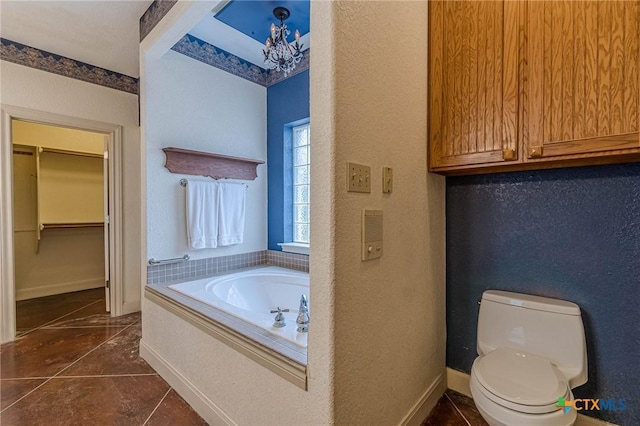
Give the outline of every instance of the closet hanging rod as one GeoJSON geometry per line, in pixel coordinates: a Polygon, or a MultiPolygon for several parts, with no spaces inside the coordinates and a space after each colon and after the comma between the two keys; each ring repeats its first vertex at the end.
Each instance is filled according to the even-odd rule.
{"type": "Polygon", "coordinates": [[[161,260],[157,260],[151,257],[148,261],[149,265],[157,265],[164,264],[181,263],[190,260],[190,256],[191,255],[187,254],[182,257],[178,258],[167,259],[161,260]]]}
{"type": "Polygon", "coordinates": [[[70,222],[68,223],[41,223],[39,226],[40,230],[49,229],[74,228],[100,227],[104,226],[104,222],[70,222]]]}
{"type": "MultiPolygon", "coordinates": [[[[187,187],[188,183],[188,180],[183,178],[179,182],[180,186],[185,187],[187,187]]],[[[249,188],[248,184],[244,183],[241,184],[244,185],[245,189],[247,189],[249,188]]],[[[213,177],[214,180],[219,180],[220,178],[213,177]]]]}
{"type": "Polygon", "coordinates": [[[39,152],[41,153],[46,152],[58,154],[70,155],[86,157],[95,158],[104,158],[104,154],[100,153],[81,152],[77,151],[68,150],[42,147],[39,147],[39,152]]]}

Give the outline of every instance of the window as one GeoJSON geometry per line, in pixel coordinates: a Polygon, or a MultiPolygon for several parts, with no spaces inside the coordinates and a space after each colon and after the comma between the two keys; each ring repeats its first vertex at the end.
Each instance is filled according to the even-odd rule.
{"type": "Polygon", "coordinates": [[[310,188],[309,184],[310,180],[310,128],[309,124],[297,126],[292,129],[293,143],[292,149],[293,157],[293,243],[309,244],[310,224],[310,207],[309,198],[310,188]]]}

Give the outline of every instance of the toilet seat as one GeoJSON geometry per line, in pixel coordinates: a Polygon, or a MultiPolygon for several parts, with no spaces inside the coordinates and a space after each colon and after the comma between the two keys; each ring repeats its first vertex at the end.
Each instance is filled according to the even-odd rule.
{"type": "Polygon", "coordinates": [[[477,379],[479,391],[492,401],[507,408],[525,413],[538,414],[553,412],[558,410],[557,403],[559,397],[567,398],[571,393],[565,376],[547,359],[519,350],[503,347],[475,359],[471,374],[477,379]]]}

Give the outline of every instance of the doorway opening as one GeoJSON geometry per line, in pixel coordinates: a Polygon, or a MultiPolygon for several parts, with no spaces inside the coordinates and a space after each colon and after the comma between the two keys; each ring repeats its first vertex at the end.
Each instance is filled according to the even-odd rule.
{"type": "Polygon", "coordinates": [[[2,187],[0,194],[0,293],[2,343],[9,341],[46,321],[58,319],[57,310],[65,313],[91,305],[92,312],[120,315],[121,299],[121,196],[120,185],[121,172],[119,157],[122,130],[119,126],[17,108],[2,106],[3,129],[0,156],[2,187]]]}
{"type": "Polygon", "coordinates": [[[92,307],[91,313],[104,313],[110,310],[109,287],[108,210],[108,139],[104,134],[13,119],[12,124],[13,172],[14,278],[16,303],[16,331],[18,337],[71,311],[92,307]],[[103,288],[104,296],[93,290],[103,288]],[[103,307],[94,306],[101,298],[103,307]]]}

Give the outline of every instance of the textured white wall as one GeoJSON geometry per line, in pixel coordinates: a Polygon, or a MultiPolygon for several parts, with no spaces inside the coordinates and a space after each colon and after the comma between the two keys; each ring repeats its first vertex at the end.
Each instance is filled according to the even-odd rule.
{"type": "Polygon", "coordinates": [[[176,147],[248,158],[266,160],[266,88],[212,67],[170,50],[160,60],[150,60],[145,67],[146,101],[147,237],[147,257],[159,259],[179,257],[188,252],[193,259],[223,256],[266,249],[267,227],[267,181],[266,164],[258,166],[258,179],[247,182],[250,187],[247,191],[244,242],[238,245],[191,251],[187,244],[185,213],[185,190],[178,183],[181,178],[206,179],[202,177],[170,173],[164,166],[165,160],[164,147],[176,147]]]}
{"type": "Polygon", "coordinates": [[[143,340],[194,384],[238,424],[398,424],[445,370],[444,178],[427,174],[427,2],[394,2],[391,15],[388,2],[334,2],[311,3],[311,24],[315,49],[311,58],[312,196],[311,296],[312,314],[308,351],[309,391],[302,391],[147,300],[143,310],[143,340]],[[384,210],[384,256],[376,261],[360,262],[360,215],[363,208],[384,210]],[[372,165],[372,194],[345,193],[345,162],[350,160],[372,165]],[[394,193],[386,195],[381,194],[381,166],[394,167],[394,193]],[[389,58],[381,46],[393,46],[395,69],[389,69],[389,58]]]}
{"type": "Polygon", "coordinates": [[[0,101],[4,104],[80,118],[119,125],[123,127],[122,143],[123,195],[123,259],[123,283],[124,287],[123,302],[125,313],[139,310],[141,281],[140,274],[141,253],[140,236],[140,136],[138,124],[138,104],[136,95],[53,74],[0,60],[0,101]]]}
{"type": "Polygon", "coordinates": [[[333,333],[334,420],[336,424],[397,425],[445,369],[444,178],[427,174],[427,2],[395,1],[390,14],[390,2],[339,1],[330,3],[313,2],[311,24],[314,43],[311,65],[312,186],[311,304],[317,309],[316,299],[334,301],[328,318],[314,315],[311,332],[333,333]],[[361,211],[366,208],[384,210],[384,254],[379,260],[360,261],[361,211]],[[372,190],[370,194],[346,193],[346,161],[353,161],[371,166],[372,190]],[[383,166],[393,167],[394,182],[392,194],[381,193],[381,170],[383,166]]]}

